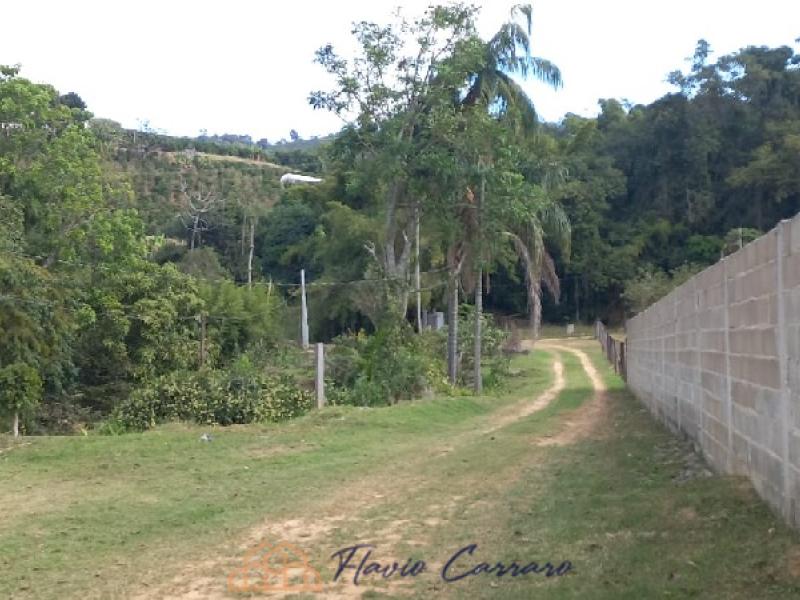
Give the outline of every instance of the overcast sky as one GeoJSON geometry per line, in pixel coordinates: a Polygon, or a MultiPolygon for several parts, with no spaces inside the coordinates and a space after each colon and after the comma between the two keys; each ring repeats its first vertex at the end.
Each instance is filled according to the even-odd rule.
{"type": "MultiPolygon", "coordinates": [[[[329,133],[340,126],[336,118],[308,107],[307,97],[310,90],[328,87],[322,70],[312,62],[315,49],[328,42],[345,49],[350,42],[350,23],[357,19],[385,21],[399,4],[410,14],[421,12],[430,1],[371,0],[367,2],[234,0],[85,1],[6,0],[0,12],[0,64],[21,64],[26,78],[54,84],[61,92],[77,91],[97,116],[112,118],[131,128],[146,119],[154,127],[176,135],[197,135],[202,128],[211,133],[239,133],[277,141],[294,128],[304,137],[329,133]]],[[[562,70],[565,86],[556,93],[534,83],[526,84],[543,119],[558,120],[567,112],[596,115],[597,99],[613,97],[647,104],[670,90],[664,79],[671,70],[683,68],[699,37],[707,38],[717,56],[747,45],[794,45],[800,34],[800,0],[664,0],[646,2],[642,0],[540,0],[534,3],[534,53],[554,61],[562,70]]],[[[488,38],[506,18],[513,2],[484,2],[478,28],[488,38]]]]}

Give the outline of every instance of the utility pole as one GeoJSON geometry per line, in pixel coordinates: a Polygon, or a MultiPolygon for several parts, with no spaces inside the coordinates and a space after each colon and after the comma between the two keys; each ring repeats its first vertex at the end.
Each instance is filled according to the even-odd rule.
{"type": "Polygon", "coordinates": [[[421,217],[419,207],[417,204],[415,217],[416,225],[416,239],[415,243],[416,247],[415,251],[416,257],[415,273],[416,291],[417,332],[422,333],[422,318],[421,295],[421,283],[420,260],[420,223],[421,217]]]}
{"type": "Polygon", "coordinates": [[[303,349],[307,349],[309,346],[309,335],[308,325],[307,302],[306,295],[305,272],[304,268],[301,272],[301,336],[303,349]]]}
{"type": "MultiPolygon", "coordinates": [[[[474,344],[474,392],[479,395],[482,391],[482,373],[481,369],[482,355],[482,333],[481,329],[482,311],[483,278],[482,261],[482,250],[479,237],[478,243],[477,260],[478,265],[477,270],[477,279],[475,289],[475,321],[474,344]]],[[[479,230],[477,235],[482,236],[481,225],[481,216],[482,206],[484,201],[486,184],[485,179],[485,174],[481,175],[481,190],[480,195],[477,200],[477,221],[479,230]]]]}

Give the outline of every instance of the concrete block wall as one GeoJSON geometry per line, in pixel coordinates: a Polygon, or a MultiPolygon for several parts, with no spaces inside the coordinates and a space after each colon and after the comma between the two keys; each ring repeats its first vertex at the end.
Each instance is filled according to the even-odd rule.
{"type": "Polygon", "coordinates": [[[692,439],[713,467],[720,472],[747,475],[760,495],[792,524],[800,527],[800,214],[697,275],[627,323],[627,380],[630,388],[660,420],[692,439]]]}

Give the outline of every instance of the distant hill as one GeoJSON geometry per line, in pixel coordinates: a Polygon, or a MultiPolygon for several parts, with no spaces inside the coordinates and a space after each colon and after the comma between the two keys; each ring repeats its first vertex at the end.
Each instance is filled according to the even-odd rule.
{"type": "Polygon", "coordinates": [[[208,136],[202,135],[196,137],[180,136],[172,136],[149,130],[141,131],[123,128],[119,123],[106,119],[93,119],[89,124],[101,140],[114,146],[125,152],[141,155],[163,152],[172,153],[183,151],[193,151],[201,155],[221,157],[233,157],[256,163],[270,164],[309,174],[319,174],[323,166],[318,154],[322,147],[334,139],[334,135],[305,139],[299,138],[291,141],[281,140],[275,143],[271,143],[264,139],[254,142],[249,135],[228,134],[208,136]]]}

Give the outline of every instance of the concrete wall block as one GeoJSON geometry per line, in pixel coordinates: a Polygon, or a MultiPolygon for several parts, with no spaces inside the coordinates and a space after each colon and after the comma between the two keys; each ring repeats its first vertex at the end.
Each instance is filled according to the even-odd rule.
{"type": "Polygon", "coordinates": [[[722,305],[724,301],[724,290],[721,283],[704,288],[700,291],[698,304],[699,308],[703,309],[711,307],[716,307],[722,305]]]}
{"type": "Polygon", "coordinates": [[[751,469],[772,486],[775,487],[779,497],[782,497],[784,484],[783,477],[783,465],[781,460],[775,455],[763,448],[757,445],[752,445],[750,451],[751,469]]]}
{"type": "Polygon", "coordinates": [[[706,415],[715,419],[727,425],[727,408],[725,402],[719,397],[717,397],[707,392],[704,392],[702,398],[702,405],[703,411],[706,415]]]}
{"type": "Polygon", "coordinates": [[[784,307],[786,318],[786,325],[790,327],[800,324],[800,287],[793,288],[795,289],[785,291],[783,296],[784,302],[784,307]]]}
{"type": "Polygon", "coordinates": [[[763,358],[750,356],[736,355],[729,355],[730,373],[731,377],[741,381],[748,382],[778,390],[781,384],[779,363],[776,358],[763,358]]]}
{"type": "Polygon", "coordinates": [[[704,270],[695,276],[695,279],[698,291],[703,290],[708,290],[723,283],[724,270],[721,262],[718,262],[704,270]]]}
{"type": "Polygon", "coordinates": [[[729,310],[729,325],[731,329],[771,325],[777,324],[777,298],[776,293],[755,298],[749,298],[739,302],[731,303],[729,310]]]}
{"type": "Polygon", "coordinates": [[[727,366],[726,355],[722,352],[700,352],[700,366],[703,371],[707,371],[718,374],[725,375],[727,371],[727,366]]]}
{"type": "Polygon", "coordinates": [[[757,402],[756,396],[757,392],[757,388],[751,384],[737,380],[731,380],[730,384],[731,396],[731,400],[737,407],[756,412],[757,402]]]}
{"type": "Polygon", "coordinates": [[[715,398],[720,400],[724,398],[727,390],[725,375],[706,370],[701,370],[701,376],[700,385],[703,392],[704,396],[709,394],[715,398]]]}
{"type": "Polygon", "coordinates": [[[733,354],[748,355],[754,355],[777,358],[778,354],[776,327],[772,326],[758,328],[738,329],[730,332],[729,336],[730,352],[733,354]]]}
{"type": "Polygon", "coordinates": [[[688,437],[693,440],[698,440],[700,433],[700,426],[701,420],[699,416],[700,413],[691,404],[683,404],[681,407],[681,428],[688,437]]]}
{"type": "Polygon", "coordinates": [[[790,289],[800,285],[800,254],[794,254],[783,258],[782,271],[784,289],[790,289]]]}
{"type": "Polygon", "coordinates": [[[756,241],[750,243],[741,250],[744,258],[744,269],[750,271],[758,264],[757,247],[756,241]]]}
{"type": "Polygon", "coordinates": [[[709,436],[719,444],[727,448],[728,438],[728,428],[725,424],[714,418],[706,414],[703,421],[703,428],[705,434],[709,436]]]}
{"type": "Polygon", "coordinates": [[[720,444],[713,438],[706,433],[700,440],[700,445],[707,460],[713,469],[718,472],[727,472],[728,458],[727,444],[720,444]]]}
{"type": "Polygon", "coordinates": [[[757,442],[759,435],[756,417],[753,412],[742,408],[734,403],[731,414],[732,418],[732,431],[740,435],[748,440],[748,442],[757,442]]]}
{"type": "Polygon", "coordinates": [[[701,350],[708,350],[718,352],[725,352],[726,335],[724,331],[720,330],[709,330],[707,331],[702,331],[699,337],[699,341],[698,348],[701,350]]]}
{"type": "Polygon", "coordinates": [[[782,400],[781,392],[778,390],[773,390],[766,388],[739,381],[731,381],[731,395],[732,401],[736,407],[752,411],[759,418],[776,421],[781,419],[781,415],[780,408],[782,400]]]}
{"type": "Polygon", "coordinates": [[[796,216],[784,229],[784,234],[786,245],[789,251],[785,254],[800,254],[800,220],[796,216]]]}
{"type": "Polygon", "coordinates": [[[774,229],[752,242],[756,249],[756,258],[757,264],[765,264],[775,260],[777,256],[777,230],[774,229]]]}

